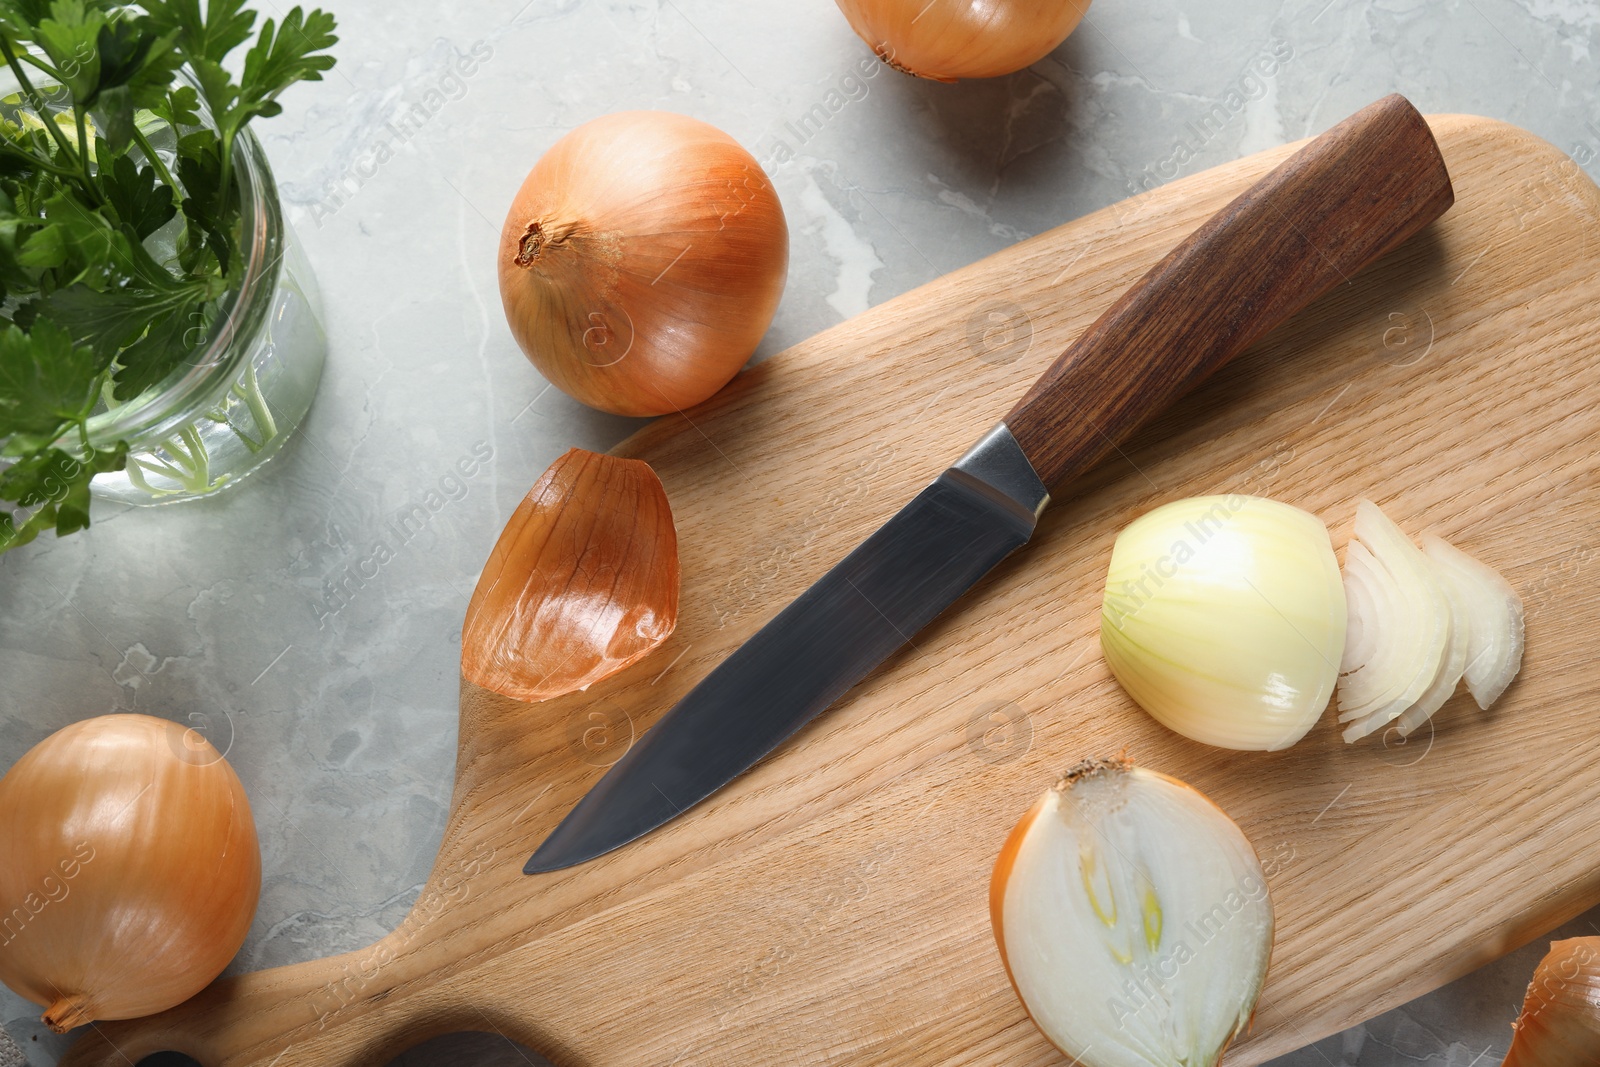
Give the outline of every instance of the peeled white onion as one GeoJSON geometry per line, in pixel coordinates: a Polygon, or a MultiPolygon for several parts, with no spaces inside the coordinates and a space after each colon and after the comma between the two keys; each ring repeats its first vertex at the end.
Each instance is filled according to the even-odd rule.
{"type": "Polygon", "coordinates": [[[1350,743],[1392,724],[1403,738],[1425,723],[1449,699],[1464,676],[1477,704],[1486,710],[1502,693],[1520,668],[1524,640],[1522,600],[1498,572],[1429,533],[1421,551],[1369,500],[1358,502],[1355,535],[1346,552],[1345,584],[1349,615],[1349,633],[1339,685],[1340,721],[1350,723],[1343,736],[1350,743]]]}
{"type": "Polygon", "coordinates": [[[1461,601],[1471,622],[1466,644],[1464,677],[1470,692],[1481,709],[1487,710],[1501,695],[1520,669],[1524,645],[1524,616],[1521,598],[1507,580],[1493,569],[1429,532],[1422,535],[1423,549],[1461,601]]]}
{"type": "Polygon", "coordinates": [[[1355,539],[1346,550],[1345,589],[1354,640],[1347,645],[1338,686],[1339,721],[1355,723],[1344,732],[1348,742],[1384,727],[1423,697],[1438,676],[1450,639],[1451,605],[1427,557],[1370,500],[1359,500],[1354,529],[1355,539]]]}
{"type": "Polygon", "coordinates": [[[997,860],[991,883],[991,918],[1003,964],[1029,1015],[1051,1044],[1087,1067],[1211,1067],[1247,1026],[1263,985],[1271,951],[1274,918],[1262,865],[1240,828],[1202,794],[1178,780],[1116,760],[1092,760],[1071,770],[1033,806],[1012,831],[997,860]]]}
{"type": "Polygon", "coordinates": [[[1266,498],[1234,495],[1190,498],[1163,505],[1134,521],[1119,534],[1111,557],[1102,609],[1101,644],[1109,667],[1130,696],[1162,724],[1192,739],[1235,750],[1279,750],[1298,742],[1318,719],[1333,694],[1346,641],[1345,591],[1326,528],[1313,514],[1266,498]]]}

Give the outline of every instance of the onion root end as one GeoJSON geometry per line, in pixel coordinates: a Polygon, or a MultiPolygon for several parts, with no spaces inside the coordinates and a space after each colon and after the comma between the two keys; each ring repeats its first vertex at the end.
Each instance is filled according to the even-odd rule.
{"type": "Polygon", "coordinates": [[[886,42],[882,42],[874,46],[874,51],[877,56],[884,64],[901,73],[917,78],[947,84],[954,84],[958,82],[959,78],[922,73],[903,64],[894,58],[894,49],[886,42]]]}

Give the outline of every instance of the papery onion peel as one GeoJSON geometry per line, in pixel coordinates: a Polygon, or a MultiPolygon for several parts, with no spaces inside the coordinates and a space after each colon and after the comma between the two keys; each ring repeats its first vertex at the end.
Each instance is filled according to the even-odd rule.
{"type": "Polygon", "coordinates": [[[675,527],[664,487],[647,463],[573,448],[560,457],[542,475],[511,516],[484,567],[468,607],[462,638],[462,674],[469,682],[519,700],[540,701],[584,689],[638,661],[668,638],[676,626],[680,580],[675,527]]]}

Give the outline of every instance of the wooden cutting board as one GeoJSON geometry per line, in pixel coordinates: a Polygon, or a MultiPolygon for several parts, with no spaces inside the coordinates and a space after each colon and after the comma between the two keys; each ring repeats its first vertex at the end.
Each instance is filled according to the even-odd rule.
{"type": "Polygon", "coordinates": [[[98,1026],[72,1050],[68,1064],[122,1064],[167,1047],[219,1065],[376,1064],[423,1038],[455,1029],[499,1030],[569,1067],[729,1064],[1036,1065],[1065,1063],[1030,1025],[1004,977],[989,930],[986,881],[1005,832],[1064,765],[1117,751],[1197,785],[1237,819],[1264,859],[1278,916],[1277,945],[1253,1034],[1229,1058],[1251,1065],[1369,1017],[1465,973],[1600,902],[1600,599],[1593,573],[1600,560],[1600,190],[1561,152],[1520,129],[1469,116],[1431,118],[1456,185],[1456,207],[1421,235],[1281,328],[1103,464],[1046,514],[1037,537],[841,703],[751,773],[669,828],[584,867],[531,879],[519,873],[526,856],[629,741],[755,629],[984,432],[1071,339],[1178,239],[1293,149],[1290,145],[1177,181],[1024,242],[839,325],[752,370],[691,416],[658,420],[618,450],[653,463],[673,500],[683,557],[683,618],[663,649],[588,693],[529,707],[463,685],[454,804],[437,865],[410,918],[376,946],[336,958],[229,979],[159,1018],[98,1026]],[[1268,494],[1320,514],[1342,552],[1357,496],[1372,496],[1409,533],[1429,527],[1505,572],[1527,601],[1524,673],[1491,714],[1459,695],[1413,740],[1343,745],[1331,713],[1292,751],[1269,754],[1214,751],[1163,730],[1121,693],[1098,652],[1098,597],[1115,531],[1148,508],[1181,496],[1228,491],[1268,494]]]}

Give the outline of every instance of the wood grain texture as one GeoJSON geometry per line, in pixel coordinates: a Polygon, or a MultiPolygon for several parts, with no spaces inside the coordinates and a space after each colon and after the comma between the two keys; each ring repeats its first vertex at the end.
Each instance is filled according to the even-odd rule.
{"type": "Polygon", "coordinates": [[[1004,419],[1044,484],[1053,492],[1091,467],[1145,422],[1314,299],[1341,284],[1441,215],[1454,200],[1450,179],[1426,121],[1405,98],[1395,93],[1366,107],[1307,144],[1206,221],[1139,279],[1051,365],[1004,419]]]}
{"type": "Polygon", "coordinates": [[[156,1019],[97,1026],[70,1053],[67,1064],[118,1064],[170,1046],[212,1067],[377,1064],[407,1045],[450,1029],[498,1029],[568,1067],[662,1067],[694,1064],[1063,1065],[1028,1021],[1002,973],[986,917],[988,871],[1009,827],[1066,764],[1119,750],[1201,788],[1239,821],[1265,862],[1279,920],[1274,960],[1253,1033],[1228,1062],[1248,1066],[1394,1006],[1521,944],[1600,900],[1600,665],[1590,648],[1600,628],[1600,455],[1600,346],[1594,341],[1600,192],[1563,153],[1523,131],[1471,116],[1430,119],[1456,188],[1456,207],[1405,245],[1273,332],[1088,474],[1044,516],[1038,536],[840,704],[691,815],[593,864],[530,879],[519,866],[619,750],[596,742],[637,732],[989,427],[1064,348],[1177,241],[1291,152],[1291,145],[1175,182],[1032,239],[872,310],[749,371],[706,407],[652,424],[619,451],[651,461],[675,505],[685,583],[679,629],[659,652],[586,693],[530,707],[463,686],[454,804],[435,870],[410,917],[379,944],[340,957],[225,980],[156,1019]],[[1098,653],[1098,598],[1115,531],[1152,505],[1219,490],[1268,494],[1323,516],[1342,551],[1358,496],[1369,495],[1412,534],[1429,527],[1503,571],[1528,602],[1525,671],[1490,714],[1459,693],[1409,743],[1343,745],[1331,713],[1295,748],[1275,754],[1211,750],[1165,731],[1121,694],[1098,653]]]}

